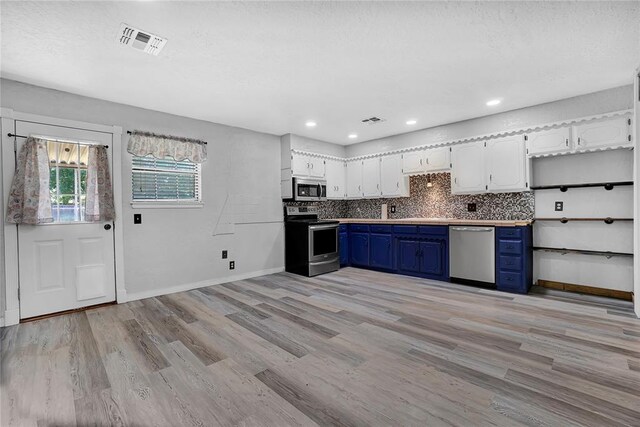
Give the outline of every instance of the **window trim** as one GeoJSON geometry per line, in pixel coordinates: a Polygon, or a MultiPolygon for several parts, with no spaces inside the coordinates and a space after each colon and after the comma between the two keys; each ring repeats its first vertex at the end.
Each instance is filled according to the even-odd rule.
{"type": "MultiPolygon", "coordinates": [[[[202,196],[202,168],[200,163],[195,163],[195,172],[197,193],[197,198],[193,199],[133,199],[133,192],[132,190],[130,206],[134,209],[173,209],[177,208],[182,209],[195,209],[204,207],[202,196]]],[[[179,174],[179,171],[163,168],[135,167],[132,160],[137,157],[146,157],[155,158],[151,156],[132,156],[131,161],[131,170],[130,181],[133,185],[133,177],[135,172],[151,173],[156,172],[174,172],[179,174]]],[[[170,157],[164,159],[156,159],[157,160],[167,160],[176,161],[170,157]]],[[[185,171],[184,174],[190,174],[185,171]]]]}

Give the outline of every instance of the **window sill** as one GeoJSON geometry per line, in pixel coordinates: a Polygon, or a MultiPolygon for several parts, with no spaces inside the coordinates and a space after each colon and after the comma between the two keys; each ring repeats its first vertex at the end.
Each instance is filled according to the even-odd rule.
{"type": "Polygon", "coordinates": [[[204,207],[204,203],[200,202],[185,202],[165,201],[167,202],[159,201],[135,201],[130,204],[133,209],[198,209],[204,207]]]}

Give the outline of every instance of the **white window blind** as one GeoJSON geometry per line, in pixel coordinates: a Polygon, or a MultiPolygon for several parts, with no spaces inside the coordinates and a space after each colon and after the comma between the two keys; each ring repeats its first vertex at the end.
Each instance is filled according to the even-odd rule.
{"type": "Polygon", "coordinates": [[[166,201],[181,202],[186,201],[199,202],[201,198],[201,165],[187,160],[183,161],[176,161],[170,158],[160,160],[150,156],[142,157],[133,155],[132,162],[132,194],[133,201],[166,201]]]}

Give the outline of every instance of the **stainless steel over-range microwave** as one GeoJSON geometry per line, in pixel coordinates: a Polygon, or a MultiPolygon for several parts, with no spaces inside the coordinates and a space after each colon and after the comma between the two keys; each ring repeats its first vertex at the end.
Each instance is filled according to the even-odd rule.
{"type": "Polygon", "coordinates": [[[326,181],[320,180],[301,178],[293,178],[293,200],[298,201],[325,201],[327,196],[326,193],[326,181]]]}

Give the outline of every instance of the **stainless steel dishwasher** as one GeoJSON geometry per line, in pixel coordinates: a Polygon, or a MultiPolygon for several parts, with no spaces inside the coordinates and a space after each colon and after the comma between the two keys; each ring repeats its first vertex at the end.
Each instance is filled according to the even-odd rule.
{"type": "Polygon", "coordinates": [[[449,230],[450,248],[450,277],[452,282],[457,281],[462,283],[475,282],[479,282],[484,285],[495,285],[495,227],[457,226],[450,226],[449,230]]]}

